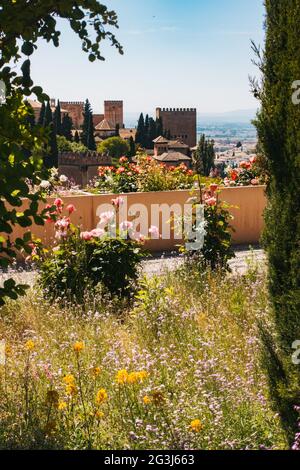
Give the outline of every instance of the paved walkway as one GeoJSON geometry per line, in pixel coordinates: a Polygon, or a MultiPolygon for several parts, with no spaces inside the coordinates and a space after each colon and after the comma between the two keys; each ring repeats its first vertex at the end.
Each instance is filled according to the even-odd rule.
{"type": "MultiPolygon", "coordinates": [[[[235,250],[236,258],[230,261],[230,266],[234,274],[245,274],[249,267],[253,263],[259,267],[259,269],[264,269],[266,264],[266,259],[264,251],[260,249],[255,249],[251,250],[243,248],[235,250]]],[[[166,272],[175,270],[177,268],[183,263],[183,257],[176,255],[165,255],[167,256],[162,255],[161,257],[157,257],[153,259],[148,260],[143,263],[143,270],[146,274],[151,275],[160,275],[166,272]]]]}
{"type": "MultiPolygon", "coordinates": [[[[230,264],[233,274],[245,274],[249,266],[249,263],[254,263],[261,269],[265,268],[266,257],[262,249],[255,249],[251,250],[241,247],[235,251],[236,258],[231,261],[230,264]]],[[[161,275],[167,272],[173,271],[183,263],[183,257],[175,254],[171,255],[168,254],[159,256],[145,260],[142,265],[142,272],[148,275],[161,275]]],[[[33,285],[36,275],[36,271],[26,271],[21,268],[17,269],[11,270],[5,273],[0,273],[0,287],[7,278],[13,277],[17,282],[29,285],[33,285]]]]}

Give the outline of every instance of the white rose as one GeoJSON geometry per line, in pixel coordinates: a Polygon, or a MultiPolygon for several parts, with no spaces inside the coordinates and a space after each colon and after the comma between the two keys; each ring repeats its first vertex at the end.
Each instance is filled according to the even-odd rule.
{"type": "Polygon", "coordinates": [[[40,186],[42,189],[46,189],[50,187],[50,182],[46,180],[42,180],[40,184],[40,186]]]}
{"type": "Polygon", "coordinates": [[[63,175],[62,174],[59,178],[59,181],[62,183],[66,183],[68,180],[67,176],[63,175]]]}

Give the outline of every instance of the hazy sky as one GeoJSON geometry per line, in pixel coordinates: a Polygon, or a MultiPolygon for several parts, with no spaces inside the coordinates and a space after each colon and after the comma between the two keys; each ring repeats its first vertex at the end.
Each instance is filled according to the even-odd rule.
{"type": "Polygon", "coordinates": [[[249,92],[248,75],[258,74],[251,62],[253,56],[250,43],[251,38],[258,43],[263,44],[263,27],[264,15],[263,0],[104,0],[103,2],[118,13],[120,29],[115,31],[124,48],[124,56],[119,55],[115,49],[106,45],[102,48],[107,61],[89,63],[86,54],[82,52],[79,40],[74,35],[67,24],[61,23],[62,37],[59,50],[48,44],[42,44],[34,57],[32,71],[35,82],[42,85],[50,96],[64,100],[83,100],[89,97],[95,112],[101,112],[104,99],[124,99],[125,112],[154,112],[155,107],[197,107],[199,112],[222,112],[256,107],[257,103],[249,92]]]}

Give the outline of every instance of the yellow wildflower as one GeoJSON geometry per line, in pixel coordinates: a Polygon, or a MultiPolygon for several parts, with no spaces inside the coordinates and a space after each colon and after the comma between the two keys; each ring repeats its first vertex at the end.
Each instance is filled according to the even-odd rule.
{"type": "Polygon", "coordinates": [[[148,405],[152,403],[152,398],[147,395],[143,397],[143,401],[145,405],[148,405]]]}
{"type": "Polygon", "coordinates": [[[7,343],[5,345],[5,355],[7,356],[11,355],[12,351],[12,350],[11,346],[7,343]]]}
{"type": "Polygon", "coordinates": [[[142,382],[148,377],[148,374],[149,376],[148,372],[144,371],[140,371],[139,373],[138,371],[138,377],[141,383],[142,382]]]}
{"type": "Polygon", "coordinates": [[[73,350],[78,354],[84,350],[85,346],[84,342],[75,342],[73,346],[73,350]]]}
{"type": "Polygon", "coordinates": [[[71,383],[66,385],[66,394],[72,396],[76,395],[77,393],[77,388],[75,384],[73,383],[71,383]]]}
{"type": "Polygon", "coordinates": [[[97,410],[95,413],[95,417],[100,420],[104,417],[104,413],[101,411],[97,410]]]}
{"type": "Polygon", "coordinates": [[[128,374],[127,381],[130,384],[134,384],[138,382],[139,381],[139,377],[138,372],[132,372],[128,374]]]}
{"type": "Polygon", "coordinates": [[[193,420],[190,424],[190,427],[191,431],[196,432],[194,433],[198,433],[202,430],[203,426],[200,420],[198,419],[193,420]]]}
{"type": "Polygon", "coordinates": [[[94,367],[91,369],[91,373],[95,378],[99,376],[101,372],[101,368],[99,367],[94,367]]]}
{"type": "Polygon", "coordinates": [[[96,398],[96,404],[100,405],[105,401],[107,400],[108,396],[108,395],[105,389],[101,388],[97,393],[96,398]]]}
{"type": "Polygon", "coordinates": [[[28,340],[25,344],[25,349],[28,351],[33,351],[35,347],[35,343],[31,340],[28,340]]]}
{"type": "Polygon", "coordinates": [[[57,406],[57,409],[60,411],[64,411],[67,407],[67,403],[63,401],[60,401],[57,406]]]}
{"type": "Polygon", "coordinates": [[[63,379],[63,382],[67,385],[75,384],[75,377],[71,374],[66,375],[63,379]]]}
{"type": "Polygon", "coordinates": [[[123,385],[127,383],[128,379],[128,374],[127,370],[124,369],[117,372],[116,379],[117,383],[123,385]]]}

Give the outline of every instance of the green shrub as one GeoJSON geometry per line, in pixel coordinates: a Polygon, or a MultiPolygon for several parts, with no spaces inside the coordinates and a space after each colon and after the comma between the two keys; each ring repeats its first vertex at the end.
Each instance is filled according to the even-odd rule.
{"type": "MultiPolygon", "coordinates": [[[[201,271],[207,268],[214,270],[218,269],[225,270],[229,270],[228,262],[235,256],[232,246],[232,228],[229,223],[232,218],[226,203],[219,201],[217,191],[217,184],[210,185],[210,190],[206,190],[201,193],[201,200],[196,203],[195,206],[199,205],[199,203],[204,205],[204,211],[205,231],[204,244],[202,248],[194,252],[187,252],[187,258],[188,262],[195,263],[201,271]]],[[[197,229],[194,223],[194,231],[197,229]]]]}
{"type": "Polygon", "coordinates": [[[52,253],[40,266],[40,284],[50,298],[73,299],[79,302],[83,301],[86,290],[94,287],[101,283],[111,294],[125,296],[130,296],[133,289],[133,282],[138,278],[138,265],[141,259],[141,251],[136,242],[132,241],[128,241],[120,238],[111,239],[107,238],[101,239],[81,240],[78,232],[70,236],[67,241],[63,243],[58,251],[52,253]]]}
{"type": "MultiPolygon", "coordinates": [[[[63,215],[63,203],[61,199],[57,199],[53,207],[49,208],[49,216],[53,217],[53,208],[57,219],[55,225],[57,238],[60,242],[55,248],[45,255],[45,250],[36,245],[33,259],[38,261],[40,274],[39,279],[40,285],[51,300],[58,299],[83,303],[86,291],[92,289],[101,283],[110,294],[129,298],[134,289],[134,284],[138,276],[138,267],[142,257],[141,243],[130,238],[127,233],[126,238],[118,232],[115,237],[111,236],[107,229],[98,228],[89,232],[82,232],[71,223],[70,216],[76,209],[73,205],[68,206],[69,216],[63,215]]],[[[114,216],[113,212],[104,214],[107,218],[114,216]]]]}

